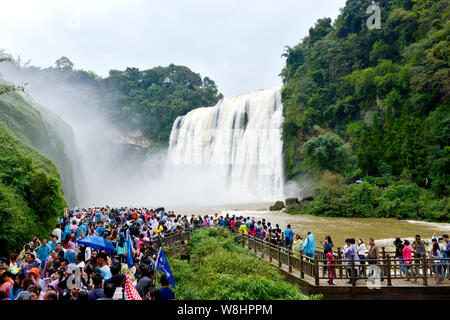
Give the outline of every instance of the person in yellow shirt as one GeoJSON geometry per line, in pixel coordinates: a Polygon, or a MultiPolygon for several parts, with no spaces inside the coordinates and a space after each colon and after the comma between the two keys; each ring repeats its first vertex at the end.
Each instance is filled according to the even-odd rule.
{"type": "Polygon", "coordinates": [[[159,225],[155,228],[154,233],[157,237],[158,236],[160,232],[164,230],[162,225],[161,224],[157,224],[159,225]]]}
{"type": "Polygon", "coordinates": [[[239,233],[249,234],[248,233],[248,229],[246,225],[247,224],[242,224],[239,228],[239,233]]]}

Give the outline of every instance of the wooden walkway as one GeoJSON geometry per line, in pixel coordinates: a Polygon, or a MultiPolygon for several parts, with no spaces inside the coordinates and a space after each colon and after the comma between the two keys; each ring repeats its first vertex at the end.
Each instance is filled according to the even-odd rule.
{"type": "MultiPolygon", "coordinates": [[[[234,233],[241,238],[245,247],[258,258],[266,260],[282,272],[288,282],[298,284],[305,294],[323,294],[325,299],[399,299],[403,300],[418,299],[450,299],[450,289],[449,268],[447,268],[447,275],[440,283],[436,283],[436,273],[439,266],[443,275],[444,265],[448,267],[450,262],[450,258],[442,259],[438,265],[430,258],[414,259],[410,265],[410,270],[414,270],[414,275],[407,281],[406,275],[401,271],[402,265],[400,260],[391,256],[391,252],[382,251],[382,259],[371,261],[371,265],[365,264],[363,270],[352,261],[343,260],[340,249],[335,255],[335,272],[334,285],[328,285],[328,273],[323,271],[325,260],[320,258],[324,256],[321,248],[317,248],[314,259],[273,244],[245,234],[234,233]],[[347,266],[354,266],[358,271],[358,275],[347,271],[347,266]],[[380,278],[381,273],[383,274],[383,282],[380,278]]],[[[166,236],[162,240],[162,244],[176,246],[189,241],[191,230],[166,236]]]]}

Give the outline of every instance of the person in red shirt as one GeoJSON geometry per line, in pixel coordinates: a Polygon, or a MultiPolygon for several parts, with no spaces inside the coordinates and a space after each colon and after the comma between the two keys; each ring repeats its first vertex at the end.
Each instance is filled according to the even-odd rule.
{"type": "Polygon", "coordinates": [[[12,280],[14,276],[11,271],[7,270],[9,271],[5,271],[2,276],[2,280],[5,282],[0,286],[0,292],[1,290],[4,294],[4,298],[9,298],[10,289],[14,284],[13,280],[12,280]]]}
{"type": "Polygon", "coordinates": [[[333,265],[337,264],[334,261],[334,257],[332,253],[332,248],[327,248],[328,252],[326,253],[327,265],[331,266],[329,267],[330,274],[329,272],[329,280],[327,281],[329,285],[335,285],[333,281],[333,278],[335,278],[335,267],[330,267],[333,265]]]}

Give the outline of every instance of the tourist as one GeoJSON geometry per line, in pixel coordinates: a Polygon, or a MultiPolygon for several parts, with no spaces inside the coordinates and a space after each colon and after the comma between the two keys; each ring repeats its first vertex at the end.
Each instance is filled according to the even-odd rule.
{"type": "Polygon", "coordinates": [[[136,288],[139,294],[144,301],[145,299],[146,301],[148,292],[154,287],[153,282],[153,277],[154,271],[149,266],[145,265],[140,265],[139,267],[139,271],[140,277],[138,282],[136,288]]]}
{"type": "Polygon", "coordinates": [[[293,244],[294,252],[299,255],[301,253],[303,240],[300,234],[296,234],[296,238],[293,242],[293,244]]]}
{"type": "Polygon", "coordinates": [[[402,275],[403,274],[405,274],[405,270],[403,258],[403,251],[404,245],[400,237],[397,237],[395,241],[393,243],[396,249],[395,253],[395,257],[399,260],[399,264],[402,265],[401,268],[402,275]]]}
{"type": "Polygon", "coordinates": [[[360,277],[364,277],[365,273],[365,259],[367,252],[366,247],[364,242],[361,238],[357,238],[357,243],[356,248],[360,263],[360,277]]]}
{"type": "Polygon", "coordinates": [[[420,235],[416,235],[415,240],[412,244],[412,246],[414,253],[414,257],[418,259],[419,259],[426,255],[426,253],[427,243],[423,240],[422,240],[420,235]]]}
{"type": "Polygon", "coordinates": [[[119,239],[119,240],[116,245],[116,252],[119,257],[121,263],[125,263],[126,261],[127,254],[128,250],[127,245],[125,242],[125,240],[123,234],[122,234],[119,239]]]}
{"type": "Polygon", "coordinates": [[[384,279],[383,273],[378,265],[379,265],[379,261],[380,257],[379,249],[375,242],[373,238],[370,238],[369,241],[370,248],[366,257],[368,264],[374,266],[369,268],[371,268],[371,272],[370,276],[375,278],[375,271],[380,274],[381,280],[382,282],[384,279]]]}
{"type": "Polygon", "coordinates": [[[354,280],[356,284],[357,279],[356,278],[357,274],[356,273],[360,263],[359,262],[359,258],[355,244],[355,239],[349,238],[345,239],[346,247],[343,253],[346,261],[347,267],[347,274],[350,280],[346,283],[349,284],[353,284],[354,280]],[[352,261],[353,263],[353,268],[352,265],[352,261]]]}
{"type": "MultiPolygon", "coordinates": [[[[415,273],[414,269],[411,268],[410,265],[412,262],[412,249],[411,249],[409,240],[405,239],[404,242],[402,250],[402,256],[403,262],[405,269],[405,273],[406,279],[404,280],[408,281],[411,276],[415,277],[415,273]]],[[[414,279],[417,280],[417,278],[414,279]]]]}
{"type": "Polygon", "coordinates": [[[166,275],[164,274],[162,274],[160,278],[160,282],[161,286],[159,290],[160,294],[161,300],[173,300],[175,299],[175,295],[173,291],[171,290],[169,286],[169,282],[166,275]]]}
{"type": "Polygon", "coordinates": [[[101,272],[95,272],[92,277],[93,286],[94,286],[92,290],[90,290],[88,294],[89,296],[89,300],[95,300],[99,299],[104,298],[103,279],[101,272]]]}
{"type": "Polygon", "coordinates": [[[0,292],[2,292],[4,297],[6,298],[10,298],[10,289],[13,287],[14,283],[14,275],[10,270],[5,270],[1,276],[1,279],[3,283],[0,286],[0,292]]]}
{"type": "Polygon", "coordinates": [[[335,262],[334,261],[334,257],[332,253],[332,247],[327,247],[325,256],[327,265],[330,267],[328,267],[329,273],[329,278],[327,282],[330,285],[335,285],[335,282],[334,284],[333,280],[335,277],[335,267],[331,267],[337,263],[335,262]]]}
{"type": "MultiPolygon", "coordinates": [[[[444,248],[442,251],[443,257],[446,258],[450,258],[450,240],[448,234],[444,234],[442,237],[443,239],[444,248]]],[[[444,264],[444,274],[445,276],[445,273],[450,280],[450,260],[446,260],[447,262],[448,263],[444,264]]]]}
{"type": "Polygon", "coordinates": [[[431,265],[432,273],[434,273],[436,277],[436,284],[440,284],[443,280],[442,271],[442,262],[441,260],[442,256],[441,252],[439,248],[439,244],[436,242],[435,244],[434,242],[432,249],[430,253],[430,258],[435,260],[430,260],[429,262],[431,265]]]}
{"type": "Polygon", "coordinates": [[[103,251],[101,251],[96,255],[97,265],[96,270],[100,270],[101,273],[104,280],[108,280],[108,279],[112,278],[112,274],[110,270],[109,264],[110,262],[109,259],[103,251]],[[109,262],[108,265],[107,263],[108,262],[109,262]]]}
{"type": "MultiPolygon", "coordinates": [[[[427,247],[427,243],[423,240],[422,240],[420,235],[416,235],[415,238],[415,239],[412,244],[412,248],[414,253],[414,258],[416,259],[420,259],[423,257],[427,258],[426,257],[427,247]]],[[[416,266],[416,274],[419,275],[419,268],[417,263],[416,266]]]]}
{"type": "Polygon", "coordinates": [[[295,233],[291,230],[291,225],[289,224],[288,223],[287,227],[284,232],[285,238],[285,248],[287,249],[291,247],[293,241],[293,237],[295,233]]]}
{"type": "Polygon", "coordinates": [[[34,253],[29,253],[25,254],[24,262],[21,269],[27,275],[32,268],[36,268],[39,269],[40,267],[40,261],[36,259],[34,253]]]}
{"type": "Polygon", "coordinates": [[[246,222],[247,222],[245,218],[243,222],[241,225],[238,230],[240,232],[238,233],[248,234],[248,230],[246,222]]]}
{"type": "Polygon", "coordinates": [[[51,235],[55,236],[57,237],[57,241],[60,242],[61,242],[61,240],[62,232],[60,228],[60,224],[59,223],[53,231],[52,231],[51,235]]]}
{"type": "Polygon", "coordinates": [[[22,283],[25,277],[25,274],[22,272],[18,272],[20,273],[15,274],[13,278],[13,286],[10,287],[9,296],[10,299],[12,300],[16,300],[17,296],[23,291],[22,287],[22,283]]]}
{"type": "Polygon", "coordinates": [[[305,255],[308,257],[313,259],[315,254],[315,240],[313,234],[310,232],[309,231],[306,239],[303,243],[302,246],[302,250],[303,250],[305,255]]]}
{"type": "Polygon", "coordinates": [[[333,246],[333,243],[331,237],[329,235],[325,237],[325,242],[323,248],[323,256],[324,262],[323,273],[323,277],[325,277],[325,275],[327,272],[327,260],[326,256],[330,249],[332,250],[333,246]]]}
{"type": "Polygon", "coordinates": [[[126,278],[125,274],[119,273],[113,277],[113,282],[116,288],[113,298],[115,300],[127,300],[127,297],[125,293],[125,284],[126,278]]]}
{"type": "Polygon", "coordinates": [[[248,234],[251,236],[255,236],[256,232],[256,229],[254,224],[251,224],[249,231],[248,229],[248,234]]]}
{"type": "Polygon", "coordinates": [[[104,296],[103,298],[99,298],[96,300],[115,300],[113,299],[116,289],[116,285],[115,287],[114,283],[108,283],[104,285],[104,296]]]}

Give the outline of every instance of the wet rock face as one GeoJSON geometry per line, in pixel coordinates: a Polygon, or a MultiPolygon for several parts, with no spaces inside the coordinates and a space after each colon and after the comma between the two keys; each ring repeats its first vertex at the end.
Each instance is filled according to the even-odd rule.
{"type": "Polygon", "coordinates": [[[300,202],[298,198],[289,198],[285,200],[287,210],[291,210],[300,211],[302,207],[300,202]]]}
{"type": "Polygon", "coordinates": [[[283,201],[276,201],[274,205],[270,206],[269,210],[272,211],[279,211],[283,209],[285,207],[283,201]]]}
{"type": "Polygon", "coordinates": [[[289,198],[285,199],[286,206],[291,206],[297,204],[299,204],[299,202],[298,198],[292,197],[294,198],[289,198]]]}

